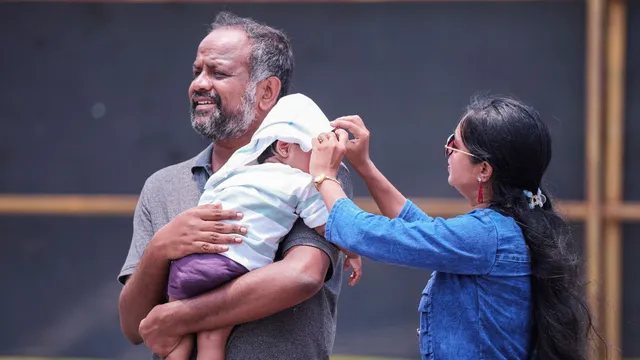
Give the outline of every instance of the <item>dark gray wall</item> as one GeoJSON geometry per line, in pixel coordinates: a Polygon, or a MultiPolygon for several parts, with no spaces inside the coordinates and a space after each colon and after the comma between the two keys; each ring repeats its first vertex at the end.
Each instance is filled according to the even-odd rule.
{"type": "MultiPolygon", "coordinates": [[[[514,95],[536,106],[547,119],[555,136],[554,157],[547,179],[551,190],[564,199],[582,199],[584,191],[584,5],[580,2],[530,2],[522,3],[250,4],[224,6],[220,4],[0,4],[0,119],[4,130],[0,132],[0,193],[137,193],[148,175],[162,167],[193,156],[207,144],[189,128],[187,92],[195,50],[215,12],[225,8],[285,30],[292,39],[297,62],[293,90],[312,96],[330,117],[356,113],[363,117],[373,133],[372,155],[377,164],[402,191],[411,196],[457,197],[456,192],[448,187],[442,146],[472,94],[487,91],[514,95]]],[[[0,255],[8,295],[1,298],[0,354],[97,356],[111,358],[134,358],[145,350],[128,346],[119,331],[116,302],[119,289],[116,279],[130,242],[131,221],[130,217],[0,217],[0,232],[5,249],[0,255]]],[[[366,262],[364,281],[343,291],[335,353],[416,357],[417,302],[428,273],[366,262]]],[[[640,355],[640,346],[631,342],[640,329],[628,316],[639,312],[637,287],[625,287],[625,355],[640,355]]],[[[630,65],[629,99],[640,94],[638,68],[630,65]]],[[[625,258],[625,284],[632,284],[629,274],[638,268],[625,258]]],[[[638,227],[625,228],[626,246],[637,247],[630,237],[638,227]]],[[[640,63],[637,45],[629,51],[629,64],[640,63]]],[[[630,43],[638,43],[639,21],[634,21],[630,43]]],[[[629,100],[628,115],[638,114],[638,104],[629,100]]],[[[575,241],[582,242],[582,226],[575,225],[575,241]]],[[[358,180],[355,195],[366,195],[366,190],[358,180]]],[[[640,17],[640,6],[632,4],[632,18],[640,17]]],[[[629,124],[629,133],[640,134],[638,126],[629,124]]],[[[630,171],[636,165],[626,159],[630,171]]]]}

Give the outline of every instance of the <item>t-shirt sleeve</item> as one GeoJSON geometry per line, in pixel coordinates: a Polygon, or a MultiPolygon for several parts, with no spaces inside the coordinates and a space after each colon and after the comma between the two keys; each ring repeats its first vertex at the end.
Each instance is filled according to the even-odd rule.
{"type": "Polygon", "coordinates": [[[302,218],[305,224],[310,228],[315,228],[326,223],[328,216],[328,212],[321,194],[318,192],[313,183],[309,183],[302,189],[296,209],[296,213],[302,218]]]}
{"type": "Polygon", "coordinates": [[[118,277],[118,281],[123,285],[129,276],[134,273],[145,249],[154,234],[154,231],[147,203],[148,202],[149,190],[148,182],[146,182],[139,197],[133,218],[133,234],[129,250],[123,266],[118,277]]]}

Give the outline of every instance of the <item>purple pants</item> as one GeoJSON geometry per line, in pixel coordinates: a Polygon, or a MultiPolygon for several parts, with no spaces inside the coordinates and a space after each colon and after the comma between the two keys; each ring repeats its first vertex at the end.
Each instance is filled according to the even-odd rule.
{"type": "Polygon", "coordinates": [[[170,269],[168,288],[168,294],[171,298],[178,299],[190,298],[214,289],[248,272],[245,267],[223,255],[217,254],[192,254],[172,262],[170,269]]]}

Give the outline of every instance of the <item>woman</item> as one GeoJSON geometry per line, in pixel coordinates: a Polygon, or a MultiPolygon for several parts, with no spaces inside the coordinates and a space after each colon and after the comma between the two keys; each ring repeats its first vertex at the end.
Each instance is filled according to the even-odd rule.
{"type": "Polygon", "coordinates": [[[551,159],[551,141],[549,131],[535,110],[515,100],[497,97],[473,101],[445,146],[449,175],[448,182],[466,198],[473,208],[469,213],[448,220],[429,217],[398,191],[376,168],[369,157],[369,133],[359,116],[344,117],[334,121],[335,132],[322,134],[314,141],[310,170],[330,212],[325,232],[327,240],[375,261],[433,270],[420,301],[420,350],[423,359],[586,359],[588,333],[592,329],[591,316],[579,287],[579,261],[569,247],[567,225],[554,211],[548,194],[540,189],[542,178],[551,159]],[[364,181],[383,216],[366,213],[349,200],[334,179],[344,154],[364,181]],[[350,141],[344,128],[356,137],[350,141]]]}

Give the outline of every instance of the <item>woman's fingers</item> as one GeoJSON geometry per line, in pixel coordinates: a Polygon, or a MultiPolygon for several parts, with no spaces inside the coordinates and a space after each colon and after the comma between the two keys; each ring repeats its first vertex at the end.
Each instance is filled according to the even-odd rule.
{"type": "Polygon", "coordinates": [[[335,133],[333,132],[328,132],[327,134],[326,132],[329,141],[333,142],[337,142],[337,137],[335,133]]]}
{"type": "Polygon", "coordinates": [[[339,128],[335,132],[336,135],[339,143],[345,145],[346,147],[346,144],[349,140],[349,136],[347,132],[347,131],[344,130],[339,128]]]}
{"type": "Polygon", "coordinates": [[[345,129],[352,133],[356,138],[363,138],[368,137],[369,133],[367,129],[362,121],[359,116],[348,116],[344,117],[341,117],[331,122],[331,125],[337,128],[345,129]]]}
{"type": "Polygon", "coordinates": [[[319,139],[318,137],[312,139],[312,147],[313,149],[317,149],[320,144],[319,139]]]}

